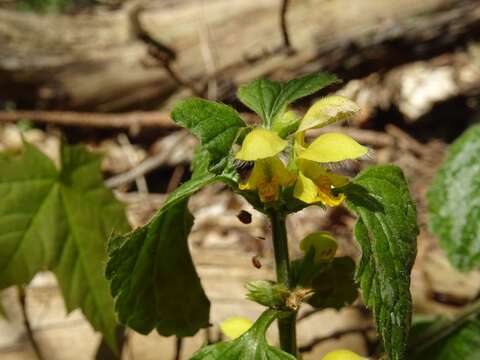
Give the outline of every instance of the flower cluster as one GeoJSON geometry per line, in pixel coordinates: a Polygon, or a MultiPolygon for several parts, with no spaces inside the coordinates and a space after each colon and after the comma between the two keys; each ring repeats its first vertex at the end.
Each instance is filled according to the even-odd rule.
{"type": "Polygon", "coordinates": [[[254,163],[253,169],[247,180],[239,185],[241,190],[256,190],[261,201],[265,203],[273,202],[278,200],[282,189],[293,186],[293,196],[307,204],[319,203],[328,206],[337,206],[345,199],[344,194],[335,194],[334,189],[348,184],[348,178],[330,171],[331,165],[360,158],[368,154],[368,149],[358,143],[350,137],[341,133],[323,133],[308,145],[305,140],[305,134],[308,130],[321,128],[333,123],[347,119],[359,110],[358,106],[350,100],[341,96],[329,96],[318,101],[307,111],[304,117],[300,118],[290,111],[285,113],[274,122],[271,129],[256,127],[246,135],[239,151],[235,155],[235,159],[254,163]],[[289,161],[286,166],[279,157],[281,153],[287,153],[289,161]],[[284,128],[292,128],[292,122],[296,130],[284,134],[284,128]]]}

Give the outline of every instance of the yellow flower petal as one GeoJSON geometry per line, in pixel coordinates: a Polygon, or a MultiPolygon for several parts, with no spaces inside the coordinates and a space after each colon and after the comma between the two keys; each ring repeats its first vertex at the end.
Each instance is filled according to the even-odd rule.
{"type": "Polygon", "coordinates": [[[305,176],[304,176],[302,172],[299,172],[295,186],[294,191],[294,197],[304,202],[309,204],[313,203],[318,202],[318,189],[316,184],[312,180],[305,176]]]}
{"type": "Polygon", "coordinates": [[[307,253],[309,249],[313,247],[315,251],[315,255],[314,260],[317,263],[330,260],[334,257],[338,247],[337,241],[335,239],[330,233],[321,231],[313,233],[305,237],[300,243],[300,247],[303,252],[307,253]]]}
{"type": "Polygon", "coordinates": [[[302,120],[300,125],[297,131],[299,132],[314,128],[320,128],[339,121],[343,121],[349,118],[361,109],[356,103],[345,97],[335,95],[322,98],[309,108],[309,109],[302,120]]]}
{"type": "Polygon", "coordinates": [[[349,183],[349,179],[345,176],[333,173],[323,167],[317,163],[313,161],[304,159],[298,159],[298,164],[299,170],[303,172],[305,176],[311,179],[315,182],[318,179],[322,177],[326,177],[330,180],[331,184],[335,187],[342,187],[349,183]]]}
{"type": "Polygon", "coordinates": [[[276,157],[272,157],[266,159],[256,160],[252,172],[246,183],[241,183],[238,187],[242,190],[258,190],[259,195],[262,202],[271,202],[277,200],[280,192],[280,188],[292,184],[295,180],[295,176],[288,170],[280,159],[276,157]]]}
{"type": "Polygon", "coordinates": [[[337,350],[335,351],[330,352],[323,357],[322,360],[369,360],[353,352],[348,350],[337,350]]]}
{"type": "Polygon", "coordinates": [[[337,162],[347,160],[356,159],[367,154],[368,148],[361,145],[347,135],[339,133],[327,133],[320,136],[308,146],[306,150],[301,153],[299,157],[301,159],[306,159],[320,163],[337,162]]]}
{"type": "Polygon", "coordinates": [[[270,130],[260,128],[256,128],[246,135],[240,150],[236,153],[235,158],[240,160],[249,161],[254,161],[275,156],[287,147],[288,141],[284,140],[276,133],[270,130]]]}
{"type": "Polygon", "coordinates": [[[232,317],[220,323],[220,329],[223,334],[232,340],[233,340],[239,337],[249,330],[253,323],[248,319],[241,317],[232,317]]]}
{"type": "Polygon", "coordinates": [[[304,202],[310,204],[320,202],[328,206],[337,206],[343,202],[345,198],[345,194],[334,195],[332,191],[332,187],[342,186],[348,183],[348,179],[340,175],[330,173],[325,169],[315,163],[310,161],[300,160],[299,165],[300,170],[294,190],[294,196],[304,202]]]}

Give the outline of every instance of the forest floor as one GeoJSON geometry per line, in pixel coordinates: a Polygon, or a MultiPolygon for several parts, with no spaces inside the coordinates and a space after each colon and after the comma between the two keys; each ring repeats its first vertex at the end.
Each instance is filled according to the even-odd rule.
{"type": "MultiPolygon", "coordinates": [[[[190,208],[197,219],[190,240],[194,260],[207,293],[212,302],[211,322],[213,326],[208,333],[210,339],[219,339],[218,322],[232,316],[244,316],[253,320],[261,313],[261,307],[245,299],[245,283],[251,279],[273,279],[273,264],[268,225],[265,219],[245,202],[222,186],[216,185],[201,191],[193,197],[190,208]],[[253,213],[252,224],[242,224],[236,216],[242,209],[253,213]],[[257,258],[263,266],[259,269],[253,266],[252,257],[257,258]]],[[[370,159],[351,164],[343,170],[352,175],[371,164],[394,163],[404,170],[417,206],[420,229],[417,258],[412,275],[412,290],[415,312],[424,314],[453,313],[477,297],[480,290],[480,271],[461,275],[451,267],[427,227],[426,194],[429,185],[443,158],[447,143],[440,137],[425,138],[423,130],[417,138],[399,126],[389,123],[362,128],[354,121],[347,127],[335,127],[335,131],[346,132],[372,149],[374,155],[370,159]]],[[[182,130],[168,130],[157,136],[131,143],[127,132],[118,131],[103,133],[98,131],[60,128],[50,125],[33,128],[24,132],[25,138],[36,145],[51,157],[58,160],[58,148],[61,135],[106,153],[102,167],[107,185],[114,186],[116,197],[128,204],[128,217],[133,227],[144,224],[165,199],[166,194],[189,176],[189,162],[196,140],[182,130]],[[153,159],[157,166],[150,172],[134,177],[127,175],[153,159]]],[[[101,336],[94,333],[78,311],[66,316],[62,299],[53,276],[43,272],[28,286],[28,312],[35,335],[47,359],[93,359],[101,336]]],[[[317,359],[329,349],[347,347],[365,354],[375,342],[370,316],[359,299],[354,305],[341,311],[329,310],[316,313],[305,307],[300,314],[299,343],[304,349],[304,360],[317,359]]],[[[310,208],[293,215],[288,220],[292,258],[300,255],[299,242],[308,232],[320,229],[330,231],[340,241],[339,255],[348,255],[358,260],[360,252],[352,236],[355,217],[342,207],[325,210],[310,208]]],[[[0,321],[0,356],[4,360],[35,359],[25,333],[14,290],[7,290],[2,295],[9,321],[0,321]]],[[[122,359],[173,359],[176,340],[152,334],[144,336],[128,331],[122,359]]],[[[5,124],[0,127],[0,149],[18,152],[21,148],[20,125],[5,124]]],[[[207,339],[207,331],[201,331],[197,336],[183,340],[182,359],[186,359],[207,339]]],[[[272,326],[271,337],[275,339],[275,330],[272,326]]]]}

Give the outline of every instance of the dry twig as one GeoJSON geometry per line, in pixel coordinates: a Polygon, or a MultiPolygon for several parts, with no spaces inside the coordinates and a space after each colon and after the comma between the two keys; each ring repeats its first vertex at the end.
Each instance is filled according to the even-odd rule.
{"type": "Polygon", "coordinates": [[[153,128],[160,128],[173,129],[179,127],[170,118],[169,114],[160,112],[136,112],[112,114],[100,113],[88,113],[65,111],[0,111],[0,122],[15,122],[23,119],[27,119],[34,122],[48,124],[63,126],[72,126],[98,128],[116,128],[120,129],[153,128]]]}
{"type": "MultiPolygon", "coordinates": [[[[137,166],[126,172],[112,177],[108,179],[104,182],[107,187],[111,188],[115,188],[119,186],[127,184],[134,181],[138,178],[145,175],[159,167],[165,163],[169,158],[171,154],[175,147],[173,144],[167,151],[161,152],[153,156],[148,158],[141,163],[137,166]]],[[[180,142],[188,136],[188,133],[185,131],[180,131],[175,135],[177,138],[175,144],[180,142]]]]}
{"type": "Polygon", "coordinates": [[[24,286],[17,286],[18,295],[21,311],[23,316],[23,320],[28,338],[31,344],[35,354],[38,360],[43,360],[45,359],[43,355],[39,345],[36,340],[34,336],[33,329],[30,322],[27,311],[26,300],[26,294],[24,286]]]}
{"type": "Polygon", "coordinates": [[[343,330],[337,331],[329,335],[321,337],[315,337],[312,341],[305,345],[299,347],[299,352],[304,353],[302,352],[307,352],[312,351],[314,347],[322,342],[329,341],[327,340],[337,339],[344,336],[351,334],[359,333],[364,334],[370,331],[374,330],[374,327],[370,325],[371,326],[355,327],[343,330]]]}

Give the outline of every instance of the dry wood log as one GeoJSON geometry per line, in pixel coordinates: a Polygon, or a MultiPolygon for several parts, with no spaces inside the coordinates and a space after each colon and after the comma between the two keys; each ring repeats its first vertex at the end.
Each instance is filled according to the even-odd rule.
{"type": "MultiPolygon", "coordinates": [[[[143,31],[175,51],[176,59],[172,66],[184,79],[196,85],[208,76],[219,89],[221,99],[228,95],[222,85],[243,82],[262,75],[284,78],[321,69],[337,71],[346,78],[360,76],[404,63],[449,51],[480,37],[480,8],[478,0],[384,0],[366,0],[353,2],[349,0],[291,0],[287,16],[291,45],[296,51],[294,55],[276,51],[282,44],[282,34],[279,27],[280,2],[276,0],[211,0],[207,1],[147,2],[148,10],[140,13],[139,20],[143,31]]],[[[10,99],[18,102],[21,106],[111,111],[138,107],[149,108],[156,106],[177,89],[178,85],[162,67],[146,67],[144,61],[147,52],[145,43],[132,28],[131,5],[118,11],[72,16],[53,15],[43,16],[0,10],[0,99],[10,99]]]]}

